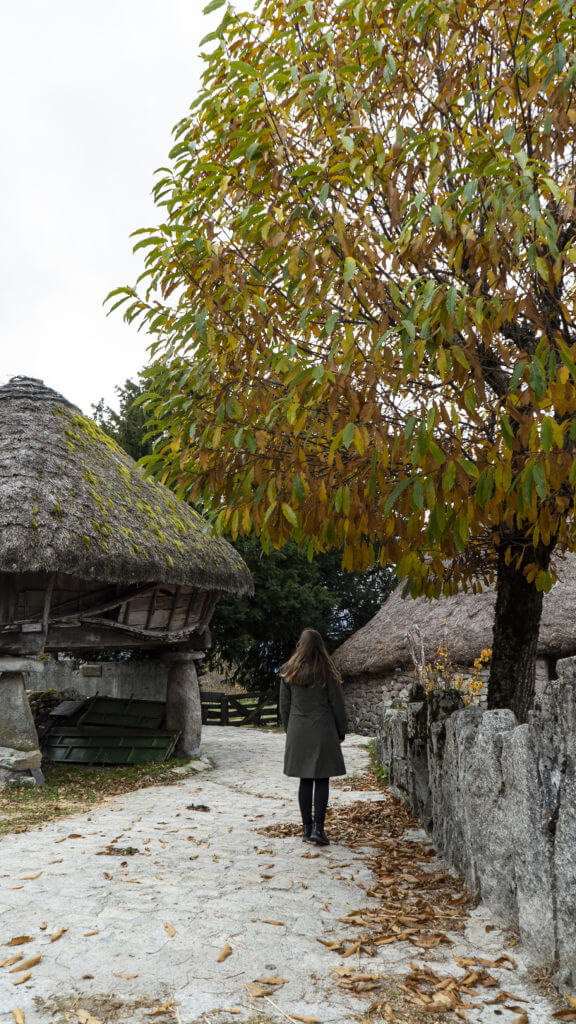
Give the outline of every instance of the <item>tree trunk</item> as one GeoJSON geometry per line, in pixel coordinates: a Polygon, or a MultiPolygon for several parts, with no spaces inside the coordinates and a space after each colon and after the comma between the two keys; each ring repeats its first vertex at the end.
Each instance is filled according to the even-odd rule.
{"type": "MultiPolygon", "coordinates": [[[[510,545],[504,544],[499,551],[497,578],[497,596],[493,629],[493,645],[490,674],[488,685],[488,709],[512,708],[519,722],[525,722],[534,701],[537,646],[543,603],[543,593],[536,590],[535,585],[527,581],[521,568],[517,568],[514,563],[518,550],[512,545],[513,558],[510,565],[505,565],[504,550],[510,545]]],[[[539,547],[525,553],[524,564],[535,562],[541,569],[548,570],[552,548],[539,547]]]]}

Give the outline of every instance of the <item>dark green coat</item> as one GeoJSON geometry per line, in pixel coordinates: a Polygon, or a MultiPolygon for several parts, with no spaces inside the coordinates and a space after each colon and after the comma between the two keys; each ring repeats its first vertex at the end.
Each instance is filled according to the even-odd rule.
{"type": "Polygon", "coordinates": [[[339,741],[345,737],[347,725],[346,715],[341,685],[332,678],[325,687],[320,685],[297,685],[281,679],[280,690],[280,712],[282,723],[287,733],[284,763],[284,773],[289,776],[303,778],[322,778],[347,774],[339,741]]]}

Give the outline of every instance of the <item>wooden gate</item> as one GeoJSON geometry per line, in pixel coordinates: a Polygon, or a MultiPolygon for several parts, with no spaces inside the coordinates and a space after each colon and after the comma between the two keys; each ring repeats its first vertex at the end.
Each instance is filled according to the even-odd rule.
{"type": "Polygon", "coordinates": [[[277,727],[280,723],[277,694],[273,693],[256,696],[247,695],[235,696],[225,693],[201,691],[202,723],[206,725],[230,725],[234,726],[253,725],[268,727],[277,727]]]}

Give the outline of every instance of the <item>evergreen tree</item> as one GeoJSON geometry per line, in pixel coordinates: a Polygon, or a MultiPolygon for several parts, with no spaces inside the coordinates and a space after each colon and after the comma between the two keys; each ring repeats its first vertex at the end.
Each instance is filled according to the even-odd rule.
{"type": "Polygon", "coordinates": [[[254,578],[255,594],[252,598],[225,598],[220,601],[212,621],[213,645],[206,666],[215,669],[225,666],[229,679],[251,690],[262,692],[275,689],[278,667],[290,656],[302,630],[307,627],[315,628],[325,637],[329,648],[333,649],[372,617],[395,586],[396,581],[392,571],[376,568],[363,573],[346,571],[341,568],[341,551],[335,550],[315,556],[311,562],[295,543],[289,543],[279,550],[264,552],[257,538],[238,538],[234,544],[248,565],[254,578]]]}

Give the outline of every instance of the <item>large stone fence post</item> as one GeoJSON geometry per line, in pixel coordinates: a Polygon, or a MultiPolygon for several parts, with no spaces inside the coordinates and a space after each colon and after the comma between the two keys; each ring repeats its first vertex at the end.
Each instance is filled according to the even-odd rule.
{"type": "Polygon", "coordinates": [[[38,783],[44,782],[40,768],[41,760],[38,737],[25,689],[24,674],[43,672],[43,663],[32,659],[0,656],[0,785],[19,779],[31,778],[38,783]]]}
{"type": "Polygon", "coordinates": [[[200,755],[200,747],[202,723],[200,691],[194,662],[204,655],[194,652],[175,652],[164,656],[164,660],[170,664],[167,683],[165,723],[168,729],[180,731],[181,735],[176,750],[176,755],[183,758],[191,758],[200,755]]]}

